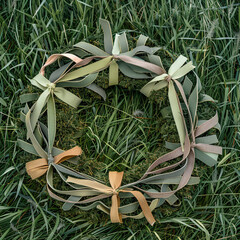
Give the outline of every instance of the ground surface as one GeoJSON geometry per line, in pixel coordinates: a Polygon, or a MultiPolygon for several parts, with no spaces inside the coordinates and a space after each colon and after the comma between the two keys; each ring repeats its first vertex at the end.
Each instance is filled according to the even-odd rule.
{"type": "MultiPolygon", "coordinates": [[[[0,239],[217,239],[239,239],[240,221],[239,217],[240,211],[239,195],[240,185],[240,114],[239,110],[240,94],[239,54],[240,40],[240,4],[236,1],[197,0],[175,1],[116,1],[95,0],[91,1],[46,1],[46,0],[3,1],[0,7],[0,171],[0,239]],[[201,110],[201,114],[209,116],[213,108],[218,110],[222,130],[219,136],[220,144],[225,148],[217,166],[213,168],[207,168],[198,163],[194,172],[202,178],[198,186],[185,188],[177,194],[182,205],[172,207],[165,205],[154,212],[158,223],[153,228],[146,224],[146,220],[134,221],[126,220],[123,225],[111,224],[107,216],[97,211],[87,213],[74,209],[70,212],[60,211],[61,204],[48,198],[45,187],[44,177],[32,182],[25,172],[25,162],[34,158],[17,147],[16,141],[18,137],[24,138],[25,129],[19,119],[20,104],[19,97],[22,93],[32,91],[28,80],[37,74],[44,60],[53,53],[64,51],[83,39],[98,44],[102,44],[102,34],[98,22],[99,17],[107,19],[111,22],[114,33],[125,30],[133,43],[141,33],[150,37],[149,44],[163,47],[162,54],[175,57],[181,54],[193,59],[203,85],[203,90],[217,100],[216,104],[210,106],[210,112],[206,107],[201,110]]],[[[108,99],[105,103],[88,91],[79,92],[85,103],[76,111],[58,102],[58,140],[58,146],[66,149],[77,144],[83,148],[85,154],[81,159],[81,165],[89,173],[99,174],[99,178],[104,179],[105,173],[112,169],[127,170],[126,182],[141,174],[145,165],[166,151],[163,146],[165,140],[176,140],[176,133],[170,119],[164,121],[159,110],[168,104],[165,100],[166,93],[160,93],[160,104],[153,101],[148,101],[140,94],[134,91],[134,86],[127,82],[125,88],[113,87],[107,90],[108,99]]]]}

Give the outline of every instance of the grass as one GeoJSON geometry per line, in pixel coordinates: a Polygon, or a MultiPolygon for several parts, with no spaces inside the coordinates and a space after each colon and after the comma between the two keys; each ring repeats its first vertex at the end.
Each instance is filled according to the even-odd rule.
{"type": "MultiPolygon", "coordinates": [[[[0,160],[0,239],[152,239],[240,239],[240,220],[239,185],[240,175],[240,111],[239,107],[240,97],[240,58],[239,54],[240,40],[240,4],[236,1],[197,0],[175,1],[142,1],[105,1],[101,0],[85,1],[48,1],[32,0],[12,1],[3,1],[0,7],[0,160]],[[25,129],[21,124],[19,118],[20,105],[19,97],[28,87],[28,79],[36,75],[45,59],[53,53],[62,52],[83,39],[97,44],[102,41],[102,34],[98,22],[99,17],[111,20],[114,33],[126,30],[133,40],[141,33],[150,37],[150,44],[162,46],[164,54],[171,57],[183,54],[193,60],[203,85],[204,91],[218,101],[216,104],[222,129],[219,138],[224,150],[216,168],[207,168],[197,164],[198,175],[201,175],[201,183],[197,186],[180,191],[178,195],[181,202],[180,206],[172,207],[165,205],[154,212],[158,222],[153,228],[147,225],[145,220],[137,221],[125,221],[123,225],[111,224],[107,217],[99,212],[84,213],[76,209],[69,213],[62,213],[59,203],[49,198],[44,187],[44,178],[31,182],[25,171],[25,162],[32,158],[17,147],[16,138],[25,135],[25,129]]],[[[95,157],[99,158],[99,165],[94,165],[94,172],[106,172],[114,166],[120,170],[127,168],[135,175],[138,170],[132,171],[141,163],[147,159],[151,160],[163,151],[161,143],[172,135],[162,137],[161,127],[165,128],[161,121],[160,107],[152,102],[146,102],[143,96],[132,91],[114,87],[107,90],[108,98],[106,104],[96,98],[89,99],[90,93],[82,91],[81,96],[89,102],[75,111],[59,104],[59,124],[66,124],[66,111],[74,116],[69,123],[68,133],[76,133],[74,142],[69,142],[63,128],[58,137],[64,136],[66,147],[73,146],[77,143],[83,147],[85,154],[82,159],[85,168],[89,169],[95,157]],[[139,117],[132,114],[137,110],[143,111],[143,115],[139,117]],[[127,99],[128,105],[121,99],[127,99]],[[112,117],[114,121],[108,121],[112,117]]]]}

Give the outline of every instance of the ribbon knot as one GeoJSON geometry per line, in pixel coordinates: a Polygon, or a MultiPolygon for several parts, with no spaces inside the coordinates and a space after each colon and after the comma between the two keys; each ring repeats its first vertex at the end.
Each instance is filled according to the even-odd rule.
{"type": "Polygon", "coordinates": [[[191,61],[184,65],[187,60],[187,58],[181,55],[177,59],[170,67],[167,73],[162,74],[156,77],[149,82],[145,85],[144,85],[140,91],[141,92],[148,97],[149,97],[154,89],[156,91],[168,86],[168,96],[171,109],[178,133],[182,150],[184,149],[184,145],[186,133],[184,127],[184,121],[182,115],[182,109],[178,95],[175,86],[176,84],[188,110],[188,106],[186,98],[183,87],[178,80],[184,76],[189,72],[195,68],[191,61]]]}
{"type": "Polygon", "coordinates": [[[41,176],[47,172],[50,164],[54,163],[55,164],[60,164],[60,163],[69,159],[76,156],[81,155],[82,151],[83,150],[79,147],[77,146],[69,150],[63,152],[53,157],[52,154],[49,154],[48,159],[44,158],[34,160],[26,163],[26,170],[29,176],[33,179],[35,179],[41,176]]]}
{"type": "Polygon", "coordinates": [[[119,59],[119,56],[115,54],[113,54],[112,57],[112,59],[116,59],[115,60],[119,59]]]}
{"type": "Polygon", "coordinates": [[[47,86],[52,92],[54,90],[56,86],[55,83],[48,83],[47,86]]]}
{"type": "Polygon", "coordinates": [[[197,146],[194,140],[190,145],[190,148],[195,148],[197,146]]]}
{"type": "Polygon", "coordinates": [[[172,80],[172,76],[170,75],[169,75],[165,77],[165,79],[168,83],[172,80]]]}
{"type": "Polygon", "coordinates": [[[48,155],[48,165],[49,165],[54,162],[54,158],[51,153],[48,155]]]}
{"type": "Polygon", "coordinates": [[[114,195],[118,195],[118,191],[115,189],[114,188],[112,194],[114,195]]]}
{"type": "MultiPolygon", "coordinates": [[[[62,87],[57,87],[56,84],[51,82],[47,79],[40,73],[38,75],[34,77],[31,81],[32,85],[33,85],[43,90],[42,94],[39,97],[35,104],[33,105],[30,120],[32,129],[34,131],[38,120],[43,109],[45,105],[50,103],[51,104],[47,106],[53,106],[50,111],[48,110],[49,114],[54,117],[56,115],[55,111],[55,103],[53,95],[57,96],[59,99],[66,103],[75,108],[77,108],[77,107],[81,101],[81,99],[75,95],[64,88],[62,87]]],[[[28,137],[29,139],[29,135],[28,133],[28,137]]]]}

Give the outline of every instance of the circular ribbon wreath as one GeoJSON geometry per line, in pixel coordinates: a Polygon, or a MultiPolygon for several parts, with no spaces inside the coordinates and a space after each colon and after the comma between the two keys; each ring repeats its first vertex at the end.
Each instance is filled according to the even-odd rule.
{"type": "Polygon", "coordinates": [[[209,120],[198,120],[197,114],[198,102],[213,101],[210,96],[201,93],[201,83],[195,72],[196,83],[194,87],[192,81],[185,75],[195,68],[191,61],[186,64],[187,58],[179,56],[166,73],[163,67],[160,57],[153,54],[161,48],[144,46],[148,38],[140,34],[135,49],[129,50],[126,34],[116,34],[114,43],[109,22],[100,18],[100,24],[104,33],[104,50],[85,42],[78,43],[69,52],[61,54],[52,54],[42,67],[39,74],[30,80],[31,84],[43,90],[40,96],[36,93],[25,94],[20,97],[20,101],[27,104],[21,113],[21,119],[25,122],[27,130],[27,139],[30,139],[31,143],[18,139],[19,146],[27,152],[40,156],[40,158],[26,163],[27,173],[34,179],[46,174],[47,189],[51,197],[63,202],[63,210],[70,210],[74,204],[83,210],[89,210],[96,207],[109,215],[112,222],[121,222],[125,218],[141,219],[145,217],[152,226],[156,222],[151,212],[166,201],[170,204],[174,204],[177,199],[174,194],[185,186],[199,183],[199,177],[191,177],[196,158],[210,166],[216,165],[218,156],[222,151],[222,147],[214,145],[218,142],[216,135],[205,135],[207,131],[213,127],[220,129],[217,114],[209,120]],[[73,170],[61,163],[65,161],[76,162],[77,158],[83,152],[78,146],[66,151],[54,147],[56,131],[56,120],[55,97],[76,108],[82,100],[64,87],[81,88],[86,87],[106,98],[104,90],[94,83],[99,72],[109,67],[109,85],[118,85],[118,71],[128,77],[135,79],[151,79],[140,91],[148,97],[155,91],[167,87],[170,106],[176,126],[180,142],[179,144],[166,142],[166,147],[172,151],[160,157],[152,163],[140,179],[134,182],[122,185],[123,172],[109,171],[109,177],[110,186],[88,175],[73,170]],[[45,68],[62,57],[70,59],[69,63],[61,66],[50,75],[49,80],[45,76],[45,68]],[[70,190],[60,190],[55,187],[53,181],[54,168],[70,190]],[[135,198],[137,201],[120,207],[120,198],[135,198]],[[162,168],[160,165],[181,156],[181,160],[162,168]],[[39,120],[47,110],[47,127],[39,120]],[[109,197],[113,198],[110,208],[102,200],[109,197]],[[133,215],[140,205],[142,210],[139,214],[133,215]],[[31,108],[27,105],[31,101],[35,101],[31,108]],[[171,189],[169,185],[176,185],[175,190],[171,189]],[[138,186],[148,186],[148,189],[143,189],[138,186]],[[61,197],[56,194],[67,196],[67,199],[61,197]],[[182,109],[186,111],[185,117],[182,109]]]}

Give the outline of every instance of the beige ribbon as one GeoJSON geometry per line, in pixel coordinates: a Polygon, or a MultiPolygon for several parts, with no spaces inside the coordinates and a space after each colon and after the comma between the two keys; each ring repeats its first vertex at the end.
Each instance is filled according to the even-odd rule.
{"type": "Polygon", "coordinates": [[[45,72],[45,68],[53,63],[58,59],[62,57],[66,57],[68,58],[77,64],[78,63],[82,62],[83,61],[82,59],[78,57],[73,54],[68,53],[65,53],[61,54],[54,54],[50,56],[42,67],[41,67],[40,71],[41,75],[43,75],[44,77],[45,72]]]}
{"type": "Polygon", "coordinates": [[[107,186],[96,181],[81,179],[74,178],[69,176],[66,182],[70,182],[73,183],[93,189],[98,191],[101,193],[112,196],[112,203],[110,211],[110,216],[112,224],[113,223],[122,223],[122,214],[119,213],[120,201],[119,193],[121,192],[130,193],[137,199],[139,203],[144,215],[148,222],[152,225],[156,222],[153,216],[150,208],[145,197],[144,196],[140,191],[136,191],[128,189],[122,189],[120,188],[124,172],[109,171],[109,179],[111,187],[107,186]]]}
{"type": "Polygon", "coordinates": [[[73,157],[78,156],[82,154],[82,150],[80,147],[76,146],[76,147],[61,153],[60,154],[55,156],[56,157],[49,156],[48,159],[44,158],[37,159],[26,163],[26,170],[29,176],[33,179],[35,179],[41,176],[46,173],[49,167],[49,164],[52,163],[59,164],[73,157]]]}

